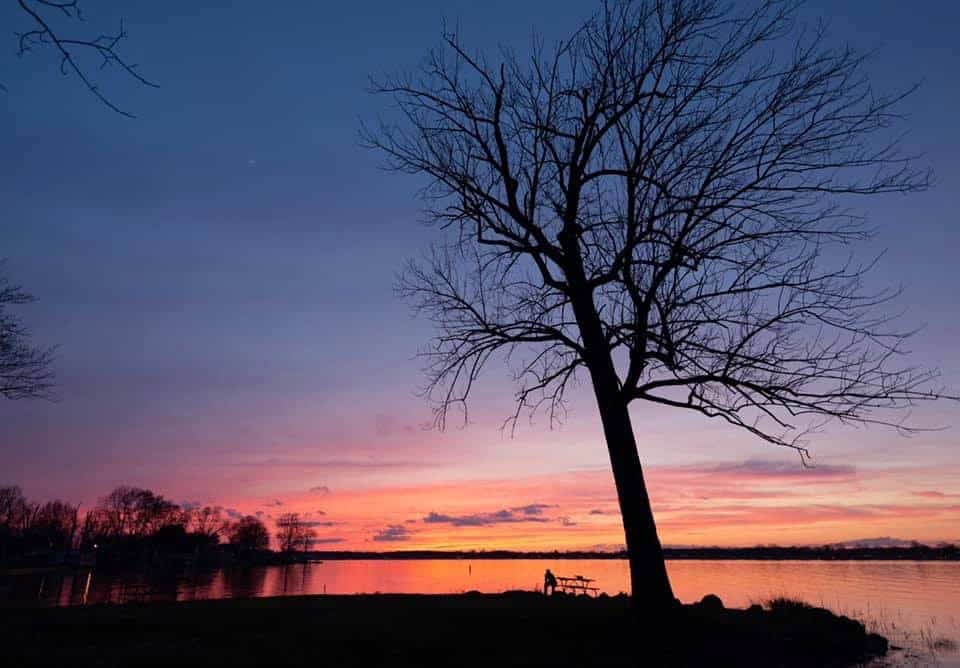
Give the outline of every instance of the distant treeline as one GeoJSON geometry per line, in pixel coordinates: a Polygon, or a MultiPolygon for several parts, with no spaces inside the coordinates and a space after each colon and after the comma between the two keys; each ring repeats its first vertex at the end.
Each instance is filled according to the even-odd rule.
{"type": "MultiPolygon", "coordinates": [[[[81,517],[79,506],[58,500],[41,503],[29,501],[18,486],[0,487],[0,563],[23,562],[32,563],[66,561],[85,556],[102,565],[149,561],[162,561],[177,558],[194,560],[262,557],[269,552],[270,535],[264,523],[255,516],[229,516],[223,508],[215,506],[192,508],[183,507],[147,489],[127,486],[118,487],[97,502],[96,506],[81,517]]],[[[297,514],[290,513],[277,519],[277,540],[282,552],[290,553],[309,549],[314,533],[297,514]]]]}
{"type": "Polygon", "coordinates": [[[844,547],[840,546],[798,547],[761,546],[749,548],[668,548],[664,550],[666,559],[729,560],[827,560],[850,561],[889,560],[937,561],[960,560],[960,547],[953,545],[928,546],[917,543],[910,546],[898,547],[844,547]]]}
{"type": "MultiPolygon", "coordinates": [[[[960,547],[953,545],[929,546],[917,544],[907,547],[861,547],[847,548],[831,546],[813,547],[789,547],[761,546],[749,548],[726,548],[716,547],[694,548],[664,548],[665,558],[675,560],[893,560],[944,561],[960,560],[960,547]]],[[[525,559],[603,559],[620,560],[628,558],[626,552],[562,551],[547,551],[527,552],[503,550],[485,551],[448,551],[411,550],[383,552],[342,551],[318,551],[310,553],[311,558],[322,560],[367,560],[390,559],[394,560],[445,559],[500,560],[525,559]]]]}

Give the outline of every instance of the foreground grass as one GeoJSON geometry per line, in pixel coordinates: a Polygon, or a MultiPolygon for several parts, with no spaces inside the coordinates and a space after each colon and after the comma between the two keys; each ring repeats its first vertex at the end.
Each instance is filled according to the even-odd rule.
{"type": "Polygon", "coordinates": [[[883,638],[868,635],[859,623],[821,609],[800,605],[775,605],[771,609],[723,610],[718,599],[682,608],[668,626],[632,622],[626,598],[545,597],[532,593],[515,592],[498,595],[469,594],[449,596],[386,595],[290,597],[0,611],[0,627],[5,633],[4,651],[10,666],[171,666],[175,665],[284,666],[631,666],[640,665],[851,666],[885,649],[883,638]],[[666,644],[668,657],[656,657],[653,648],[666,644]]]}

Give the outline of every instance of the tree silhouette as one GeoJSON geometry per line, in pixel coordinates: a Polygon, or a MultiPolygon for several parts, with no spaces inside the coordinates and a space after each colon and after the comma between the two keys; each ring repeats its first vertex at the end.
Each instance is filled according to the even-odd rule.
{"type": "Polygon", "coordinates": [[[71,549],[79,526],[78,506],[58,500],[53,500],[37,506],[28,530],[30,537],[36,544],[46,548],[63,551],[71,549]]]}
{"type": "Polygon", "coordinates": [[[79,507],[56,499],[42,504],[28,501],[18,486],[0,487],[0,562],[4,562],[9,556],[32,551],[41,552],[48,550],[64,551],[72,548],[79,524],[78,517],[79,507]]]}
{"type": "Polygon", "coordinates": [[[219,541],[221,535],[229,529],[229,522],[224,518],[222,506],[205,506],[184,512],[189,516],[189,526],[192,532],[205,538],[215,543],[219,541]]]}
{"type": "MultiPolygon", "coordinates": [[[[152,87],[158,86],[137,72],[137,66],[126,59],[119,52],[119,43],[128,36],[121,25],[117,33],[83,37],[63,34],[57,20],[83,23],[84,17],[78,0],[16,0],[22,14],[27,18],[30,28],[16,34],[18,56],[22,57],[43,49],[53,49],[59,56],[61,74],[76,76],[97,99],[113,111],[132,118],[132,114],[119,107],[106,96],[94,79],[91,70],[118,67],[140,84],[152,87]],[[86,60],[86,56],[93,56],[95,64],[86,60]]],[[[33,302],[32,297],[0,274],[0,396],[11,399],[48,397],[53,384],[53,375],[50,369],[53,349],[38,349],[28,343],[26,331],[21,322],[7,312],[8,306],[33,302]]],[[[6,87],[0,82],[0,91],[6,92],[6,87]]]]}
{"type": "Polygon", "coordinates": [[[595,394],[621,508],[634,597],[656,610],[674,604],[627,407],[637,400],[675,407],[734,425],[770,443],[794,449],[806,462],[805,435],[828,420],[909,428],[879,411],[938,397],[927,387],[936,373],[899,362],[906,333],[882,312],[896,292],[871,292],[863,282],[871,266],[845,257],[871,231],[849,208],[856,197],[926,189],[929,175],[904,156],[889,133],[901,95],[877,97],[869,87],[861,54],[827,46],[822,32],[796,29],[796,1],[766,0],[745,11],[714,0],[627,0],[607,3],[568,39],[549,50],[537,39],[529,59],[502,49],[495,60],[467,50],[456,33],[445,35],[442,49],[431,52],[420,72],[375,81],[375,91],[393,96],[402,120],[364,129],[365,138],[397,171],[424,176],[428,220],[444,231],[426,260],[408,265],[398,288],[439,331],[427,351],[427,395],[435,401],[436,424],[443,428],[453,408],[463,410],[480,372],[491,359],[509,359],[519,387],[511,427],[524,411],[546,410],[552,421],[563,418],[565,391],[585,371],[595,394]]]}
{"type": "Polygon", "coordinates": [[[242,518],[228,528],[229,542],[243,552],[250,552],[269,549],[269,534],[265,525],[257,517],[249,515],[242,518]]]}
{"type": "Polygon", "coordinates": [[[92,71],[109,67],[117,67],[140,84],[151,87],[158,86],[140,74],[136,65],[123,57],[119,51],[119,45],[127,36],[122,23],[115,33],[101,33],[95,36],[77,36],[64,34],[57,21],[84,22],[85,18],[78,0],[17,0],[20,9],[30,25],[29,29],[16,33],[19,57],[44,49],[52,49],[59,57],[61,74],[65,76],[72,75],[78,78],[87,90],[108,108],[124,116],[135,117],[117,105],[103,92],[94,78],[92,71]]]}
{"type": "Polygon", "coordinates": [[[15,486],[0,487],[0,562],[5,561],[14,542],[28,526],[34,509],[27,501],[20,487],[15,486]]]}
{"type": "Polygon", "coordinates": [[[144,539],[154,534],[163,527],[174,525],[185,525],[188,518],[178,505],[147,489],[123,485],[116,488],[108,495],[98,500],[97,504],[85,517],[83,531],[85,543],[100,542],[114,542],[126,539],[144,539]]]}
{"type": "Polygon", "coordinates": [[[30,344],[28,331],[20,319],[10,311],[11,307],[27,304],[33,302],[33,297],[17,286],[10,283],[7,278],[0,274],[0,396],[8,399],[49,398],[53,382],[53,374],[51,368],[53,348],[39,348],[30,344]]]}
{"type": "Polygon", "coordinates": [[[298,513],[286,513],[277,518],[276,525],[278,529],[276,536],[280,552],[290,553],[298,550],[306,552],[310,548],[316,535],[316,531],[309,527],[298,513]]]}

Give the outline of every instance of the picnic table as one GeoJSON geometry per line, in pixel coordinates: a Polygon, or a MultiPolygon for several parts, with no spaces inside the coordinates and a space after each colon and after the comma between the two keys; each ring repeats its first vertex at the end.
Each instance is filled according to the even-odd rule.
{"type": "Polygon", "coordinates": [[[572,576],[556,576],[557,584],[555,589],[567,593],[576,594],[599,595],[599,587],[591,585],[594,580],[580,575],[572,576]]]}

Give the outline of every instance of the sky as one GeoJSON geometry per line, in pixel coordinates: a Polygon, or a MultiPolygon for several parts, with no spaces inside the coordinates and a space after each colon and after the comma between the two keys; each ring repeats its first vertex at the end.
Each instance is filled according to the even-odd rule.
{"type": "MultiPolygon", "coordinates": [[[[0,485],[19,484],[31,499],[63,498],[88,508],[119,483],[148,487],[180,503],[220,504],[232,514],[259,513],[268,523],[282,512],[302,512],[316,528],[322,544],[345,549],[602,549],[623,544],[612,477],[588,386],[573,393],[570,414],[562,427],[523,422],[513,436],[499,429],[512,407],[507,369],[489,369],[466,427],[427,431],[431,408],[416,394],[423,378],[415,355],[432,332],[393,292],[394,276],[405,260],[423,251],[434,233],[420,224],[417,179],[387,173],[358,139],[360,123],[390,112],[385,99],[368,94],[368,77],[415,67],[448,25],[459,25],[468,44],[491,51],[501,44],[523,50],[534,30],[551,41],[565,36],[587,15],[590,3],[557,0],[367,3],[87,1],[87,30],[111,29],[123,18],[129,37],[122,50],[159,89],[141,87],[109,71],[97,74],[111,99],[138,118],[123,118],[101,105],[45,53],[17,59],[14,36],[0,46],[0,212],[0,253],[8,273],[39,299],[20,311],[39,345],[56,345],[57,401],[0,402],[0,485]]],[[[911,417],[916,424],[945,428],[904,438],[887,430],[831,427],[810,443],[816,467],[803,470],[796,456],[737,431],[665,408],[634,404],[632,414],[663,543],[674,545],[812,544],[884,536],[927,541],[960,540],[960,409],[954,404],[923,405],[911,417]]],[[[867,69],[878,91],[922,85],[903,105],[906,152],[922,154],[935,173],[934,188],[924,193],[865,201],[862,212],[879,231],[863,253],[885,252],[876,280],[905,288],[900,303],[908,322],[924,326],[911,343],[915,363],[940,368],[942,385],[960,389],[960,314],[954,305],[960,232],[955,205],[960,182],[958,3],[929,1],[919,6],[890,0],[809,1],[800,14],[805,23],[828,22],[831,42],[876,52],[867,69]]],[[[13,3],[5,3],[0,26],[25,27],[13,3]]]]}

